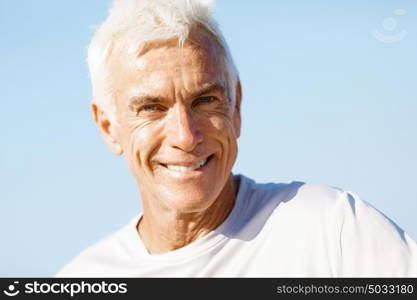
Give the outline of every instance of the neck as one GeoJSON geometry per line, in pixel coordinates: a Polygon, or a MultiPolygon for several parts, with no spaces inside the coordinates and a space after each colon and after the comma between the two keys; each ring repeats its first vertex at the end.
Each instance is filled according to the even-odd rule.
{"type": "Polygon", "coordinates": [[[160,213],[156,214],[150,209],[146,210],[146,206],[144,206],[144,212],[142,217],[137,226],[137,230],[143,242],[149,253],[154,254],[161,254],[181,248],[189,244],[214,230],[223,223],[233,208],[239,183],[231,175],[222,191],[210,207],[201,212],[185,213],[180,213],[172,211],[165,212],[162,217],[160,213]]]}

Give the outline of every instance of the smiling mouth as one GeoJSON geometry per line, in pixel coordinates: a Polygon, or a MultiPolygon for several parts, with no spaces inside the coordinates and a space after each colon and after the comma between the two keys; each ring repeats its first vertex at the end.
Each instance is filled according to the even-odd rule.
{"type": "Polygon", "coordinates": [[[194,171],[200,169],[206,165],[214,156],[214,153],[206,158],[190,166],[179,165],[171,164],[160,164],[162,165],[168,169],[174,171],[181,172],[185,172],[194,171]]]}

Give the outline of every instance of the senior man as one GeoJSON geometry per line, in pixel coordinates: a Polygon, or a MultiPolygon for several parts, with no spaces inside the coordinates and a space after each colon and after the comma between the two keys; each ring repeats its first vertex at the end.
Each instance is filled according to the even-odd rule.
{"type": "Polygon", "coordinates": [[[88,60],[94,95],[92,106],[94,118],[107,144],[116,155],[124,155],[139,188],[143,211],[127,225],[84,251],[62,269],[57,275],[63,277],[248,277],[260,276],[265,277],[417,276],[417,245],[407,234],[383,215],[352,193],[330,187],[296,182],[288,184],[258,184],[243,175],[233,175],[231,171],[237,155],[237,139],[240,134],[242,93],[237,71],[226,43],[210,13],[208,1],[116,0],[107,19],[98,30],[89,47],[88,60]]]}

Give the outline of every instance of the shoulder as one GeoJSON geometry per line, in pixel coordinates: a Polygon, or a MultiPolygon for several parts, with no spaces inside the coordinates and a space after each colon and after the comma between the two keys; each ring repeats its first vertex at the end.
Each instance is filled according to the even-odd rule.
{"type": "Polygon", "coordinates": [[[349,217],[358,220],[368,220],[372,219],[376,222],[387,222],[391,225],[395,225],[393,222],[367,202],[360,198],[356,193],[337,187],[326,185],[301,182],[292,182],[291,184],[287,184],[283,190],[275,193],[285,197],[281,201],[281,208],[299,214],[303,214],[312,218],[338,219],[341,226],[349,217]]]}
{"type": "Polygon", "coordinates": [[[346,208],[350,198],[347,192],[339,188],[318,184],[310,184],[303,182],[294,181],[290,183],[257,183],[253,180],[248,178],[243,177],[246,187],[244,192],[248,195],[247,198],[252,200],[258,206],[262,204],[270,206],[274,210],[280,211],[285,210],[286,213],[297,213],[308,212],[310,216],[325,213],[334,206],[342,206],[346,208]]]}
{"type": "Polygon", "coordinates": [[[354,192],[335,187],[319,184],[299,183],[295,186],[293,183],[290,194],[293,195],[287,199],[287,205],[289,209],[293,209],[296,213],[305,215],[306,219],[310,218],[319,219],[328,226],[332,225],[338,227],[346,233],[353,228],[357,230],[365,230],[386,231],[391,233],[391,235],[400,237],[404,235],[404,231],[394,222],[366,201],[365,201],[354,192]]]}
{"type": "Polygon", "coordinates": [[[283,232],[286,237],[291,236],[291,240],[301,239],[305,245],[317,245],[321,242],[331,254],[336,269],[341,276],[417,276],[417,244],[402,228],[389,218],[355,193],[351,191],[325,185],[296,182],[289,184],[269,184],[265,185],[252,182],[252,195],[258,195],[257,200],[262,198],[261,203],[268,203],[268,222],[274,233],[283,232]]]}
{"type": "Polygon", "coordinates": [[[303,232],[307,230],[311,236],[320,237],[330,245],[336,255],[340,257],[339,271],[341,276],[395,276],[417,276],[417,244],[405,231],[392,220],[360,197],[354,192],[324,185],[314,184],[303,184],[298,187],[294,197],[289,200],[287,210],[291,219],[298,221],[293,221],[294,227],[303,232]]]}
{"type": "Polygon", "coordinates": [[[127,232],[127,225],[107,236],[84,250],[62,268],[58,272],[55,276],[58,277],[101,277],[105,274],[115,274],[114,266],[120,265],[122,260],[129,254],[129,250],[126,246],[127,232]]]}
{"type": "Polygon", "coordinates": [[[287,184],[256,184],[254,195],[257,195],[257,199],[266,203],[265,207],[269,205],[271,213],[271,218],[270,222],[277,223],[277,226],[289,226],[295,232],[301,233],[307,230],[318,232],[326,226],[331,226],[334,228],[341,228],[345,214],[351,214],[357,205],[355,202],[362,202],[361,199],[352,197],[348,192],[342,189],[321,184],[314,184],[302,182],[292,182],[287,184]]]}
{"type": "Polygon", "coordinates": [[[334,220],[337,224],[332,224],[333,227],[340,225],[341,216],[345,211],[349,209],[347,193],[340,189],[324,185],[314,184],[309,184],[302,182],[280,183],[271,183],[261,184],[244,177],[244,186],[242,191],[245,195],[244,202],[246,215],[245,224],[254,221],[258,223],[262,220],[268,224],[273,228],[291,228],[291,232],[295,235],[301,234],[303,235],[307,232],[312,231],[316,232],[321,231],[324,226],[334,220]]]}
{"type": "Polygon", "coordinates": [[[321,211],[322,209],[331,207],[340,204],[341,201],[346,201],[346,192],[342,189],[325,185],[319,184],[315,184],[300,182],[296,183],[298,184],[292,183],[294,189],[292,192],[293,197],[291,199],[294,205],[304,206],[309,207],[315,211],[321,211]]]}

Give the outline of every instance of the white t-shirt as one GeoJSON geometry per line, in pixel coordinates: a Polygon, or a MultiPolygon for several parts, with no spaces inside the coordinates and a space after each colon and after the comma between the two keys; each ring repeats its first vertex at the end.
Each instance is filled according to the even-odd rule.
{"type": "Polygon", "coordinates": [[[240,175],[240,186],[234,207],[226,220],[215,230],[184,247],[167,253],[152,255],[148,253],[136,230],[136,225],[141,215],[137,216],[126,226],[84,251],[57,274],[58,277],[399,277],[417,277],[417,245],[404,231],[382,214],[352,193],[327,186],[295,182],[288,184],[258,184],[246,177],[240,175]]]}

